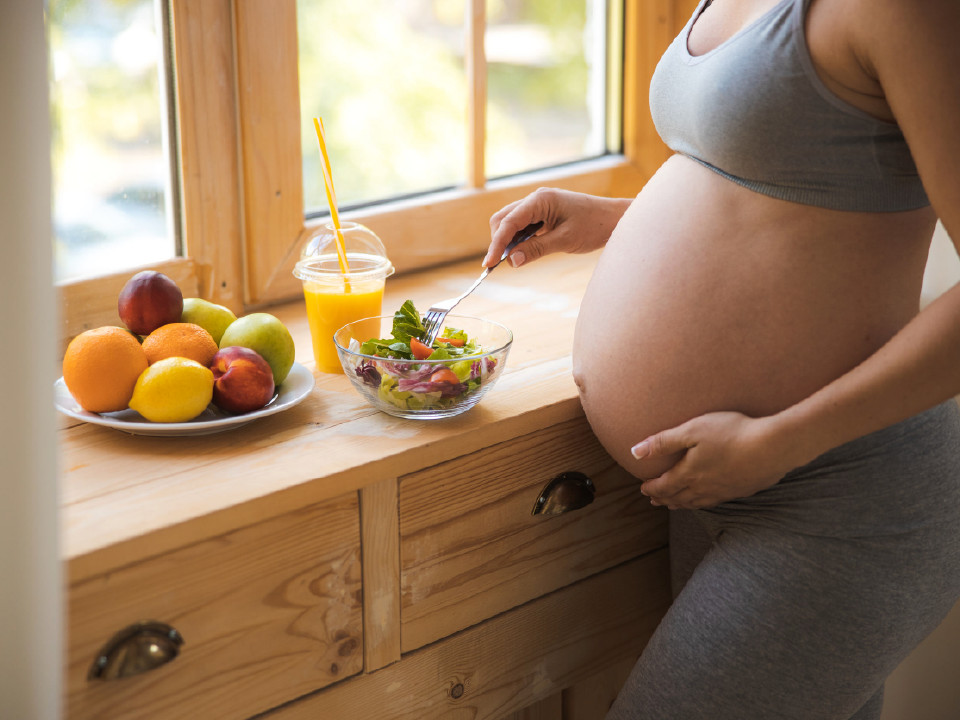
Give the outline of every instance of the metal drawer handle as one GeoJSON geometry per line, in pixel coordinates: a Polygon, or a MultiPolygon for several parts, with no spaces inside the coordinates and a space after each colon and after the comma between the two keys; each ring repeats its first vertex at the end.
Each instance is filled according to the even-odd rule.
{"type": "Polygon", "coordinates": [[[173,627],[162,622],[151,621],[133,624],[116,633],[103,647],[94,661],[88,673],[88,680],[111,680],[133,676],[159,667],[175,659],[184,640],[180,633],[173,627]]]}
{"type": "Polygon", "coordinates": [[[543,489],[536,501],[532,511],[532,515],[557,515],[581,508],[593,502],[595,494],[595,487],[589,477],[582,473],[575,471],[568,471],[560,474],[549,481],[543,489]]]}

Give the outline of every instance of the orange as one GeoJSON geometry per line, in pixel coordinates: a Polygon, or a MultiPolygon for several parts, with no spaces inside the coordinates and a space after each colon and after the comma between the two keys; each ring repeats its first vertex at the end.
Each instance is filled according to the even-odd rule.
{"type": "Polygon", "coordinates": [[[146,356],[138,340],[128,331],[117,327],[106,326],[86,331],[75,337],[68,346],[63,361],[63,378],[68,390],[80,406],[91,412],[112,412],[126,409],[138,378],[148,365],[146,356]]]}
{"type": "Polygon", "coordinates": [[[155,330],[143,340],[143,349],[150,364],[169,357],[182,357],[196,361],[205,367],[209,366],[218,350],[218,346],[208,331],[196,324],[179,322],[163,325],[155,330]]]}

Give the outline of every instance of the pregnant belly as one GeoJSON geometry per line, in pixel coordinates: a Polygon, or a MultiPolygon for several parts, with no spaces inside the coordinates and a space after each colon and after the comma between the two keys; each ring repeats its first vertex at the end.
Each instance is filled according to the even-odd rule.
{"type": "Polygon", "coordinates": [[[640,478],[657,476],[677,459],[636,462],[628,450],[647,436],[713,410],[736,410],[756,417],[777,412],[819,389],[870,355],[915,313],[925,255],[921,231],[909,227],[886,240],[881,229],[851,222],[851,214],[824,213],[756,195],[683,158],[673,158],[652,179],[618,224],[601,256],[581,304],[574,343],[574,374],[591,427],[613,458],[640,478]],[[904,234],[921,238],[912,243],[904,234]]]}

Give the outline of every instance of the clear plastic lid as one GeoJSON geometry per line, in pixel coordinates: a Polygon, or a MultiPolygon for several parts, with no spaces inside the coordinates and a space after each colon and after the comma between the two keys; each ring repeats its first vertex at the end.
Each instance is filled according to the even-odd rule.
{"type": "MultiPolygon", "coordinates": [[[[387,256],[383,243],[375,233],[365,226],[355,222],[341,221],[341,228],[349,269],[348,278],[356,280],[385,278],[394,273],[394,268],[387,256]]],[[[301,249],[300,259],[293,270],[294,275],[304,281],[319,282],[341,282],[344,276],[340,267],[336,244],[336,231],[331,222],[317,228],[308,238],[301,249]]]]}

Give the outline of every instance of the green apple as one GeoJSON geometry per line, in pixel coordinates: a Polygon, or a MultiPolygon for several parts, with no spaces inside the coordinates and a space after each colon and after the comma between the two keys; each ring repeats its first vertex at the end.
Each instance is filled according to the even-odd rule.
{"type": "Polygon", "coordinates": [[[288,374],[294,362],[295,352],[294,340],[285,325],[276,317],[267,313],[259,312],[243,316],[229,325],[220,339],[219,347],[239,346],[249,348],[260,354],[270,366],[273,372],[275,385],[279,387],[288,374]]]}
{"type": "Polygon", "coordinates": [[[229,325],[236,321],[237,317],[232,311],[225,307],[200,298],[184,298],[181,322],[192,323],[200,326],[209,332],[215,342],[219,344],[221,337],[229,325]]]}

